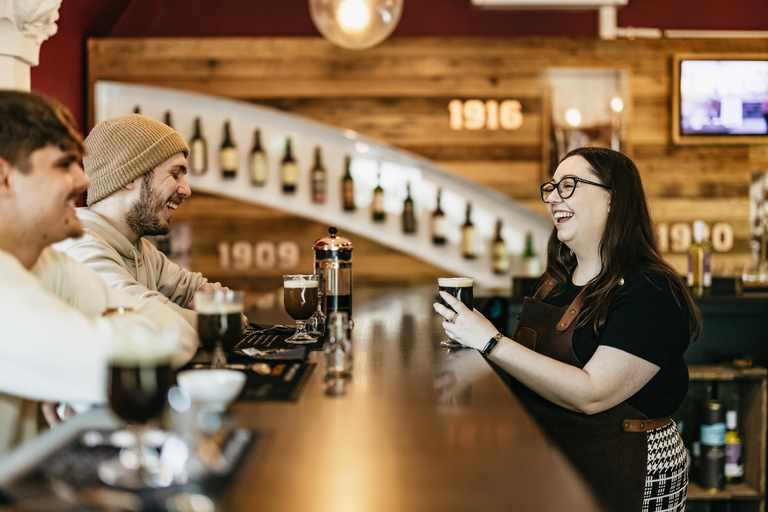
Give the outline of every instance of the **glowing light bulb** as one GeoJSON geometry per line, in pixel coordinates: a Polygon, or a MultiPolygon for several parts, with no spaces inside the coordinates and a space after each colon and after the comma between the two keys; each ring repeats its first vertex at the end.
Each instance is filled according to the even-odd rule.
{"type": "Polygon", "coordinates": [[[403,0],[309,0],[310,13],[314,24],[320,33],[331,42],[343,48],[358,50],[369,48],[383,42],[394,30],[398,23],[402,13],[403,0]]]}
{"type": "Polygon", "coordinates": [[[611,101],[610,106],[611,104],[611,109],[615,112],[619,112],[623,111],[624,105],[624,103],[621,98],[617,97],[614,97],[611,101]]]}
{"type": "Polygon", "coordinates": [[[582,118],[580,112],[576,109],[572,108],[565,111],[565,119],[568,124],[572,127],[578,127],[581,123],[582,118]]]}
{"type": "Polygon", "coordinates": [[[369,7],[364,0],[343,0],[339,5],[337,12],[337,19],[342,30],[352,33],[357,33],[363,31],[370,24],[371,18],[369,7]]]}

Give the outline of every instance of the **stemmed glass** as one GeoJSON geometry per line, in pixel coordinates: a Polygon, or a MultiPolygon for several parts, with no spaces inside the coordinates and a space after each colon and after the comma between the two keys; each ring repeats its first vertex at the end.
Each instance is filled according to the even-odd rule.
{"type": "Polygon", "coordinates": [[[212,369],[222,369],[226,367],[226,353],[231,352],[240,340],[243,332],[242,313],[244,306],[244,291],[225,290],[199,291],[195,294],[195,308],[198,314],[198,333],[204,349],[213,352],[212,369]]]}
{"type": "Polygon", "coordinates": [[[99,477],[107,484],[126,488],[165,487],[173,483],[173,473],[161,463],[155,447],[146,441],[147,424],[161,416],[164,411],[171,382],[171,360],[177,349],[179,342],[178,328],[166,327],[162,334],[151,334],[146,331],[140,331],[127,322],[112,331],[109,348],[108,387],[107,393],[110,408],[116,415],[127,423],[127,430],[133,434],[136,443],[121,449],[118,457],[104,462],[98,468],[99,477]]]}
{"type": "Polygon", "coordinates": [[[316,342],[317,338],[312,337],[307,331],[306,327],[307,321],[311,318],[318,308],[318,296],[319,276],[315,274],[307,274],[303,275],[284,275],[284,304],[286,311],[296,322],[296,332],[285,342],[297,344],[307,344],[316,342]]]}
{"type": "MultiPolygon", "coordinates": [[[[444,291],[455,297],[459,300],[470,310],[474,310],[473,291],[474,278],[469,277],[453,277],[449,278],[438,278],[439,291],[444,291]]],[[[445,348],[461,348],[464,346],[453,340],[449,339],[440,342],[440,345],[445,348]]],[[[438,302],[453,311],[452,307],[440,297],[438,302]]]]}

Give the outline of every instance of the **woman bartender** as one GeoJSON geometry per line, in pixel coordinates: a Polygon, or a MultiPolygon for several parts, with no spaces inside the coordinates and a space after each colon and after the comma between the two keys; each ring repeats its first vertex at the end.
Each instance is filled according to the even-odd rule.
{"type": "Polygon", "coordinates": [[[456,312],[435,303],[435,310],[444,317],[443,328],[452,339],[483,352],[490,360],[512,376],[514,390],[549,436],[558,443],[587,479],[610,511],[684,511],[688,480],[685,450],[678,429],[670,417],[686,396],[689,375],[682,355],[690,342],[701,333],[701,318],[689,291],[675,270],[659,254],[639,173],[633,162],[621,153],[601,148],[579,148],[564,156],[551,182],[541,185],[541,195],[555,226],[548,243],[548,267],[533,297],[525,299],[519,320],[511,337],[504,337],[478,311],[471,311],[445,292],[442,297],[456,312]]]}

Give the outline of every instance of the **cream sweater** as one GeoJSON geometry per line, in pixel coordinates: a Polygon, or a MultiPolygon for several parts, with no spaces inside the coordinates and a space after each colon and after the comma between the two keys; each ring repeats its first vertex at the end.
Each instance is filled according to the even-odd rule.
{"type": "Polygon", "coordinates": [[[10,253],[0,251],[0,390],[0,453],[32,434],[35,430],[37,407],[29,407],[29,401],[47,401],[80,404],[97,404],[106,402],[107,341],[114,331],[129,326],[138,333],[156,334],[166,322],[176,324],[180,332],[180,346],[171,364],[178,367],[189,361],[195,354],[199,341],[195,330],[171,308],[156,300],[142,300],[108,286],[94,271],[49,247],[29,271],[10,253]],[[119,306],[133,308],[137,313],[103,318],[101,314],[107,309],[119,306]]]}
{"type": "Polygon", "coordinates": [[[140,298],[152,298],[168,304],[186,319],[196,329],[197,316],[195,312],[187,308],[195,293],[207,280],[199,273],[188,271],[173,263],[150,243],[142,238],[135,246],[100,215],[87,208],[77,208],[77,214],[85,229],[82,237],[63,241],[54,245],[56,249],[85,264],[100,274],[111,286],[140,298]]]}

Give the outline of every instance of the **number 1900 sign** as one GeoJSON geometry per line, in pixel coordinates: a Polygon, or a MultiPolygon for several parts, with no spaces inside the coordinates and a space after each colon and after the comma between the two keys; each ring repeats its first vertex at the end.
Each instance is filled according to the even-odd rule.
{"type": "Polygon", "coordinates": [[[294,241],[284,241],[277,243],[270,241],[265,241],[254,243],[243,241],[230,242],[224,241],[218,244],[219,264],[222,269],[242,270],[252,268],[260,270],[268,270],[278,268],[284,270],[298,268],[300,260],[300,248],[298,243],[294,241]]]}

